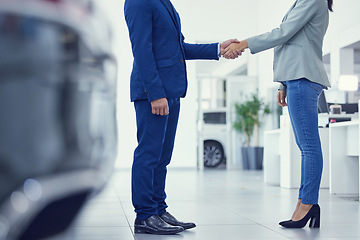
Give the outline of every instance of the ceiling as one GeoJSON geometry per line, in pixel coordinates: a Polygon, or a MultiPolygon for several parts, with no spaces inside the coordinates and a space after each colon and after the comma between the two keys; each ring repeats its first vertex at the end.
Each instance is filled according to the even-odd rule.
{"type": "MultiPolygon", "coordinates": [[[[360,64],[360,41],[359,41],[357,42],[356,42],[345,47],[343,48],[350,48],[354,49],[354,64],[360,64]]],[[[327,54],[323,56],[323,61],[325,64],[329,64],[330,62],[330,54],[327,54]]]]}
{"type": "Polygon", "coordinates": [[[345,47],[346,48],[353,48],[354,50],[354,63],[356,64],[360,64],[360,41],[357,42],[352,44],[351,44],[345,47]]]}
{"type": "Polygon", "coordinates": [[[360,50],[360,41],[357,42],[352,44],[346,47],[347,48],[354,48],[356,50],[360,50]]]}

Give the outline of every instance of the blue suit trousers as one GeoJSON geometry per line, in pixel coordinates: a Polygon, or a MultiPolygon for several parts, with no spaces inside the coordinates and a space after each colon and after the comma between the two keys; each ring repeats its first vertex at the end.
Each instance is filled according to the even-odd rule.
{"type": "Polygon", "coordinates": [[[173,150],[180,108],[180,98],[168,99],[169,109],[169,114],[165,116],[156,115],[152,114],[151,103],[146,100],[140,100],[134,101],[134,105],[136,113],[137,135],[138,145],[134,152],[134,158],[132,168],[132,201],[139,220],[144,220],[153,215],[161,215],[166,212],[167,205],[165,201],[166,197],[165,189],[165,185],[167,170],[167,166],[170,162],[173,150]]]}

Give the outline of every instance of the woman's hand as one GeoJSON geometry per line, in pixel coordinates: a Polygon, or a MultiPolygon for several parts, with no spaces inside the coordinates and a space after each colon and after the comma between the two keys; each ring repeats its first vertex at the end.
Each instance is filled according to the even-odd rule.
{"type": "Polygon", "coordinates": [[[248,46],[246,39],[237,43],[233,43],[231,44],[221,52],[221,55],[228,59],[233,59],[237,57],[242,55],[242,54],[248,46]]]}
{"type": "Polygon", "coordinates": [[[277,102],[279,106],[283,107],[287,106],[286,99],[286,92],[282,90],[278,90],[277,98],[277,102]]]}
{"type": "Polygon", "coordinates": [[[230,39],[228,40],[227,40],[220,44],[220,54],[221,56],[224,51],[226,47],[227,48],[231,43],[239,43],[241,42],[236,39],[230,39]]]}

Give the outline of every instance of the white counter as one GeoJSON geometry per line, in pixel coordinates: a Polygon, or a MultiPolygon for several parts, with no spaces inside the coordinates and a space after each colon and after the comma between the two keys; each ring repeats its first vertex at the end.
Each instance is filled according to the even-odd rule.
{"type": "Polygon", "coordinates": [[[359,174],[359,120],[352,120],[354,121],[346,122],[334,123],[330,125],[330,194],[359,194],[359,181],[360,183],[359,174]]]}

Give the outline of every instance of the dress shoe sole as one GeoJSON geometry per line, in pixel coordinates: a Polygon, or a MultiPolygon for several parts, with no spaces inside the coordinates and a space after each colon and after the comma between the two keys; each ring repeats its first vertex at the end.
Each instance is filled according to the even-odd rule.
{"type": "Polygon", "coordinates": [[[191,229],[196,227],[196,225],[191,225],[193,226],[186,226],[188,227],[182,226],[185,230],[191,229]]]}
{"type": "Polygon", "coordinates": [[[184,230],[186,230],[191,229],[196,227],[196,226],[195,224],[191,224],[190,226],[190,224],[186,225],[178,223],[176,223],[168,221],[168,222],[164,220],[166,222],[170,225],[174,226],[178,226],[184,228],[184,230]]]}
{"type": "Polygon", "coordinates": [[[147,228],[137,227],[135,227],[134,230],[135,233],[147,234],[164,235],[171,235],[179,233],[183,231],[184,231],[184,229],[180,229],[176,230],[163,232],[164,231],[154,231],[147,228]]]}

